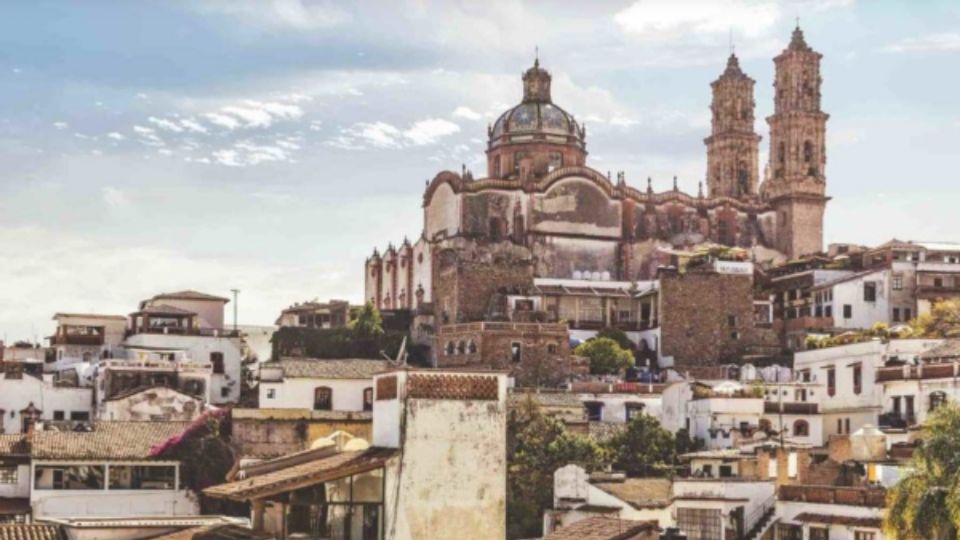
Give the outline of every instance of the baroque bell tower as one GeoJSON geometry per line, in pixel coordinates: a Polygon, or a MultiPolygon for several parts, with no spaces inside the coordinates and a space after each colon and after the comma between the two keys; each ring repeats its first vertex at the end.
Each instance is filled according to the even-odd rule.
{"type": "Polygon", "coordinates": [[[707,183],[710,197],[728,197],[740,199],[755,195],[757,191],[758,176],[758,148],[761,137],[754,132],[754,81],[741,70],[736,54],[731,53],[725,70],[718,79],[711,83],[712,91],[712,126],[711,135],[704,140],[707,150],[707,183]]]}
{"type": "Polygon", "coordinates": [[[823,56],[807,45],[799,25],[794,31],[788,47],[775,58],[775,113],[767,118],[770,129],[769,176],[764,182],[762,193],[776,211],[777,248],[792,258],[821,251],[823,247],[823,217],[827,200],[825,173],[826,156],[825,137],[826,122],[830,116],[821,110],[821,88],[820,61],[823,56]]]}

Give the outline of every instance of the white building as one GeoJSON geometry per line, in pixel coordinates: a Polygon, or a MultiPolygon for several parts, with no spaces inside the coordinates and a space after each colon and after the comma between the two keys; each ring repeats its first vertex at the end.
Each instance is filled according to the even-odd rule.
{"type": "Polygon", "coordinates": [[[795,353],[794,368],[798,380],[815,382],[825,385],[824,395],[820,395],[818,401],[823,424],[823,440],[827,441],[830,435],[848,435],[867,425],[877,425],[883,402],[883,386],[877,384],[877,371],[891,360],[915,360],[917,356],[939,344],[942,340],[890,340],[886,342],[876,339],[872,341],[795,353]]]}
{"type": "Polygon", "coordinates": [[[825,445],[823,422],[823,417],[820,413],[820,399],[826,395],[826,387],[822,381],[796,379],[783,382],[768,382],[763,385],[765,397],[764,413],[760,421],[762,429],[778,436],[782,434],[784,442],[817,447],[825,445]]]}
{"type": "Polygon", "coordinates": [[[93,408],[93,393],[91,388],[66,387],[55,384],[52,375],[44,374],[43,378],[25,373],[6,372],[0,374],[0,427],[0,433],[24,433],[36,422],[46,420],[78,420],[83,421],[91,419],[93,408]]]}
{"type": "Polygon", "coordinates": [[[749,537],[748,533],[758,531],[757,539],[774,521],[776,498],[774,481],[748,480],[737,478],[676,478],[673,483],[673,513],[675,526],[692,538],[707,540],[733,540],[749,537]]]}
{"type": "Polygon", "coordinates": [[[120,346],[124,339],[127,328],[127,317],[116,315],[63,313],[56,313],[53,318],[57,325],[54,335],[49,337],[50,346],[45,371],[59,372],[76,364],[82,363],[91,364],[102,358],[124,357],[120,346]]]}
{"type": "Polygon", "coordinates": [[[697,381],[692,383],[693,391],[691,398],[686,402],[687,429],[690,436],[704,440],[708,449],[737,447],[744,441],[753,440],[754,435],[759,432],[760,421],[765,411],[764,398],[760,387],[747,387],[736,381],[697,381]]]}
{"type": "Polygon", "coordinates": [[[788,485],[780,487],[777,504],[777,538],[785,540],[881,540],[885,538],[881,530],[885,493],[883,489],[810,485],[788,485]]]}
{"type": "Polygon", "coordinates": [[[948,340],[921,353],[917,359],[907,358],[897,362],[888,362],[888,366],[878,369],[877,380],[882,389],[882,406],[878,424],[883,428],[904,429],[923,424],[931,413],[944,403],[960,401],[960,389],[955,382],[960,373],[960,340],[948,340]]]}
{"type": "Polygon", "coordinates": [[[360,359],[301,359],[285,358],[278,361],[263,363],[260,367],[259,406],[265,408],[304,409],[342,411],[371,411],[373,407],[373,375],[386,370],[392,365],[384,360],[360,359]]]}
{"type": "Polygon", "coordinates": [[[5,435],[0,438],[0,460],[29,458],[30,463],[26,471],[22,465],[18,466],[17,495],[24,495],[20,475],[25,471],[32,518],[98,516],[103,517],[196,515],[199,510],[197,498],[180,485],[180,462],[156,458],[151,455],[152,448],[183,432],[188,424],[180,422],[96,422],[90,431],[35,431],[28,441],[23,435],[5,435]]]}

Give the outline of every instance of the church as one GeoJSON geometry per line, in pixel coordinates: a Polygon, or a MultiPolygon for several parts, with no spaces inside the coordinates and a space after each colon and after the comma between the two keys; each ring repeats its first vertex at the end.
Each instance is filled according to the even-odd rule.
{"type": "Polygon", "coordinates": [[[439,324],[487,320],[491,317],[490,288],[530,288],[536,279],[638,282],[655,278],[659,267],[670,262],[667,253],[711,244],[743,248],[756,265],[773,264],[822,251],[826,191],[825,129],[828,115],[821,110],[820,54],[810,48],[798,26],[775,62],[775,108],[767,120],[769,128],[769,162],[761,169],[758,156],[762,137],[755,130],[754,80],[741,70],[737,56],[731,54],[722,73],[712,84],[711,131],[705,139],[707,175],[696,195],[674,189],[655,193],[649,179],[643,187],[628,185],[622,172],[613,179],[588,165],[587,132],[574,116],[552,101],[550,73],[536,63],[522,75],[522,101],[502,114],[488,129],[486,177],[476,178],[469,172],[440,171],[427,185],[423,197],[424,224],[421,238],[374,252],[365,262],[365,298],[382,310],[415,310],[430,307],[439,324]],[[459,285],[443,277],[455,275],[459,285]]]}

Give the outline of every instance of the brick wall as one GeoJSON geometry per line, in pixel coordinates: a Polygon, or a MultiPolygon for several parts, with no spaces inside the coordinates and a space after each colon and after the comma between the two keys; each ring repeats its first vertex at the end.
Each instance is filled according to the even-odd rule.
{"type": "MultiPolygon", "coordinates": [[[[434,259],[433,293],[436,322],[442,324],[477,321],[491,318],[498,310],[496,299],[502,289],[532,288],[534,270],[532,254],[525,248],[504,242],[497,244],[489,244],[470,248],[454,247],[442,250],[434,259]]],[[[501,316],[506,317],[504,305],[499,307],[505,312],[501,316]]]]}

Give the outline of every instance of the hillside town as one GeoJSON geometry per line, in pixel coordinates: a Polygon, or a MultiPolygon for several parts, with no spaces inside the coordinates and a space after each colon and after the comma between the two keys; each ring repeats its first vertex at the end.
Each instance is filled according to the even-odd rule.
{"type": "Polygon", "coordinates": [[[51,313],[53,332],[40,343],[12,342],[0,347],[0,540],[190,539],[487,540],[869,540],[957,537],[934,517],[949,496],[917,497],[914,486],[942,469],[936,455],[958,448],[960,382],[960,242],[895,238],[879,245],[824,243],[829,114],[821,109],[821,56],[797,25],[774,62],[774,113],[766,119],[769,163],[762,163],[752,80],[732,52],[711,85],[711,127],[704,137],[707,174],[696,193],[654,190],[652,181],[592,168],[584,124],[554,101],[553,76],[536,58],[516,86],[519,103],[503,112],[486,130],[486,171],[444,170],[426,184],[422,199],[422,233],[416,238],[386,238],[352,274],[363,298],[318,300],[282,299],[288,305],[269,328],[238,324],[230,290],[164,290],[129,306],[129,313],[51,313]],[[897,535],[917,518],[928,528],[919,536],[897,535]]]}

